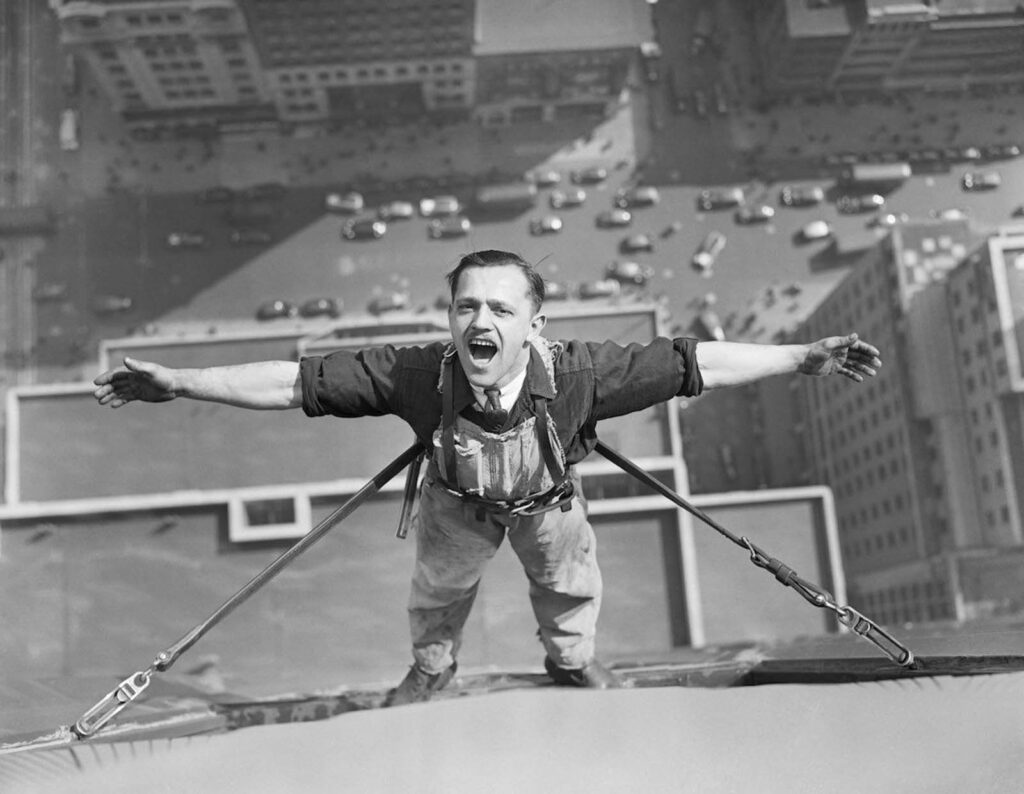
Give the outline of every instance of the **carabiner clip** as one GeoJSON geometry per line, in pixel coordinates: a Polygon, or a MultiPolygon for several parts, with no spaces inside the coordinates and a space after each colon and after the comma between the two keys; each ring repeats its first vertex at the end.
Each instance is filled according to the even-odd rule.
{"type": "Polygon", "coordinates": [[[149,686],[151,679],[151,669],[137,672],[127,678],[84,714],[79,719],[72,727],[72,731],[81,739],[91,736],[112,719],[141,694],[149,686]]]}

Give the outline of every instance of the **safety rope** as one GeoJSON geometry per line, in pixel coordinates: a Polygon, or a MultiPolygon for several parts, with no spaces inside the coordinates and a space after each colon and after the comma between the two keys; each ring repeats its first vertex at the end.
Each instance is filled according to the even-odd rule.
{"type": "Polygon", "coordinates": [[[840,605],[828,591],[802,578],[791,568],[781,561],[769,555],[745,537],[737,536],[630,460],[598,440],[595,449],[603,456],[624,471],[658,492],[683,509],[695,516],[735,544],[747,550],[754,565],[772,573],[780,584],[792,588],[813,606],[830,610],[835,614],[838,621],[856,634],[872,643],[894,662],[906,668],[914,668],[916,658],[911,650],[896,639],[878,624],[848,605],[840,605]]]}

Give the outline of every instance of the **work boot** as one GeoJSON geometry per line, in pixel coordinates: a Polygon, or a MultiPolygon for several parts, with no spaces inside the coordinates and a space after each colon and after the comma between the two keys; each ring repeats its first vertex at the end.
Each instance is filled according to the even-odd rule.
{"type": "Polygon", "coordinates": [[[434,693],[442,689],[451,681],[457,669],[457,665],[454,661],[451,666],[439,673],[431,674],[424,671],[417,665],[413,664],[402,682],[395,688],[389,691],[383,704],[386,707],[428,701],[434,693]]]}
{"type": "Polygon", "coordinates": [[[586,663],[582,668],[568,669],[558,667],[549,657],[545,657],[545,668],[547,673],[557,685],[599,689],[622,688],[623,684],[620,678],[595,658],[586,663]]]}

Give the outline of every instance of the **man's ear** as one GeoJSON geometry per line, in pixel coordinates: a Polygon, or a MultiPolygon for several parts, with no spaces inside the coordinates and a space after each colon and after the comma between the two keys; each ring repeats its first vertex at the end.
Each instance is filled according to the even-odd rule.
{"type": "Polygon", "coordinates": [[[532,317],[530,331],[526,339],[531,342],[538,338],[546,325],[546,315],[539,313],[532,317]]]}

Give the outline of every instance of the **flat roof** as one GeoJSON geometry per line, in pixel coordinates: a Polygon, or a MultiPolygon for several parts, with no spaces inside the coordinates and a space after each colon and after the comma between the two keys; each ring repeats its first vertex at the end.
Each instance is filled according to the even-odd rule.
{"type": "Polygon", "coordinates": [[[477,4],[477,29],[474,53],[479,56],[537,52],[555,52],[636,47],[642,42],[654,38],[650,6],[637,0],[525,0],[479,0],[477,4]]]}

